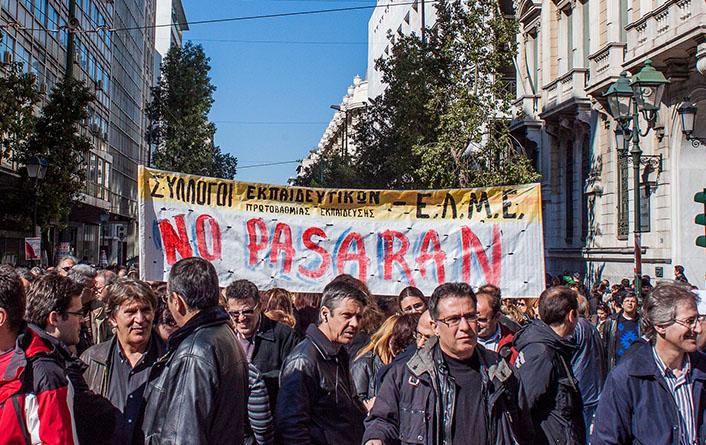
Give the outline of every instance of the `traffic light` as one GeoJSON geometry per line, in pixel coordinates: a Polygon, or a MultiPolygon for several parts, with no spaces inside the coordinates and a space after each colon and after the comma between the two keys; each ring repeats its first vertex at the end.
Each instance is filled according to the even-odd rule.
{"type": "Polygon", "coordinates": [[[704,213],[697,214],[695,218],[695,222],[696,224],[704,226],[704,235],[697,237],[696,241],[696,245],[700,247],[706,248],[706,188],[701,192],[695,194],[694,200],[698,203],[702,203],[704,206],[704,213]]]}

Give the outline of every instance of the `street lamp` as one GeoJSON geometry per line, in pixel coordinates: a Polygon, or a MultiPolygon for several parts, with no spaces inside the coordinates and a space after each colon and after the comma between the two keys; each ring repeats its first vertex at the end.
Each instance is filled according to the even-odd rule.
{"type": "Polygon", "coordinates": [[[662,156],[643,156],[640,144],[640,137],[645,137],[655,126],[659,109],[665,86],[670,83],[663,74],[652,66],[652,62],[648,59],[641,70],[629,80],[626,72],[622,72],[619,77],[609,88],[603,96],[607,99],[609,112],[618,124],[615,131],[616,142],[620,157],[624,156],[633,164],[634,238],[634,262],[635,286],[638,299],[642,298],[641,237],[640,164],[644,164],[661,171],[662,165],[662,156]],[[640,113],[648,124],[643,134],[640,128],[640,113]],[[628,152],[628,145],[631,141],[633,146],[628,152]]]}
{"type": "Polygon", "coordinates": [[[44,179],[47,170],[48,164],[47,160],[37,155],[30,158],[26,164],[27,173],[28,177],[34,179],[34,192],[35,196],[33,208],[33,229],[35,236],[41,236],[41,230],[37,230],[37,212],[38,190],[38,181],[44,179]]]}
{"type": "Polygon", "coordinates": [[[344,156],[348,156],[348,110],[338,105],[331,105],[330,108],[343,113],[344,115],[344,130],[342,140],[342,149],[344,156]]]}
{"type": "Polygon", "coordinates": [[[682,131],[687,140],[691,142],[692,146],[696,148],[706,143],[706,140],[693,136],[694,127],[698,108],[686,98],[677,110],[681,119],[682,131]]]}

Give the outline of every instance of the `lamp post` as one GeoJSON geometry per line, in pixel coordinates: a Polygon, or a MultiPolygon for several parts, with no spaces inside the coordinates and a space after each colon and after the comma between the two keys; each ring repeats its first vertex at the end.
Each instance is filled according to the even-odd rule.
{"type": "Polygon", "coordinates": [[[343,113],[344,117],[344,127],[342,141],[342,149],[344,156],[348,156],[348,110],[338,105],[331,105],[330,108],[343,113]]]}
{"type": "Polygon", "coordinates": [[[34,193],[33,218],[33,231],[35,236],[41,236],[41,230],[37,230],[37,212],[38,190],[38,182],[45,177],[48,165],[48,161],[40,156],[35,155],[26,163],[27,175],[34,180],[34,193]]]}
{"type": "Polygon", "coordinates": [[[671,82],[652,66],[652,62],[648,59],[644,63],[643,68],[629,80],[626,72],[621,73],[619,78],[612,84],[604,95],[607,99],[609,112],[618,124],[615,133],[619,156],[625,156],[633,165],[634,243],[634,268],[636,294],[639,300],[642,297],[641,232],[640,165],[657,163],[661,172],[662,156],[643,156],[640,144],[640,138],[646,136],[655,126],[659,109],[665,86],[671,82]],[[643,134],[640,126],[640,120],[641,115],[648,125],[643,134]],[[631,141],[633,146],[628,152],[628,145],[631,141]]]}

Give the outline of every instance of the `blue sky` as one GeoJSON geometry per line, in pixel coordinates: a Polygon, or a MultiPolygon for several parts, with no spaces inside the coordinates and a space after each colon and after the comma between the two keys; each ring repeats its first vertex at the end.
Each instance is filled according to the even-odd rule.
{"type": "MultiPolygon", "coordinates": [[[[237,156],[239,167],[264,163],[290,161],[300,159],[317,144],[334,112],[329,106],[340,102],[356,73],[364,79],[367,66],[367,24],[373,9],[200,25],[193,25],[183,38],[201,44],[211,60],[212,83],[216,86],[215,101],[210,117],[217,127],[216,142],[222,150],[237,156]]],[[[188,21],[373,5],[375,0],[361,1],[339,0],[332,1],[265,0],[182,0],[188,21]]],[[[238,169],[236,180],[283,184],[295,173],[296,163],[276,166],[238,169]]]]}

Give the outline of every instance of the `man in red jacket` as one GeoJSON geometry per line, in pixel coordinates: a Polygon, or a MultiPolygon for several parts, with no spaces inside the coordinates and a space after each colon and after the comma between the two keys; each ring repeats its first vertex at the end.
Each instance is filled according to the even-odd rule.
{"type": "Polygon", "coordinates": [[[26,326],[22,319],[25,308],[25,295],[19,277],[12,267],[0,264],[0,443],[11,444],[40,443],[50,445],[78,445],[73,416],[73,389],[66,378],[64,369],[52,346],[26,326]]]}

